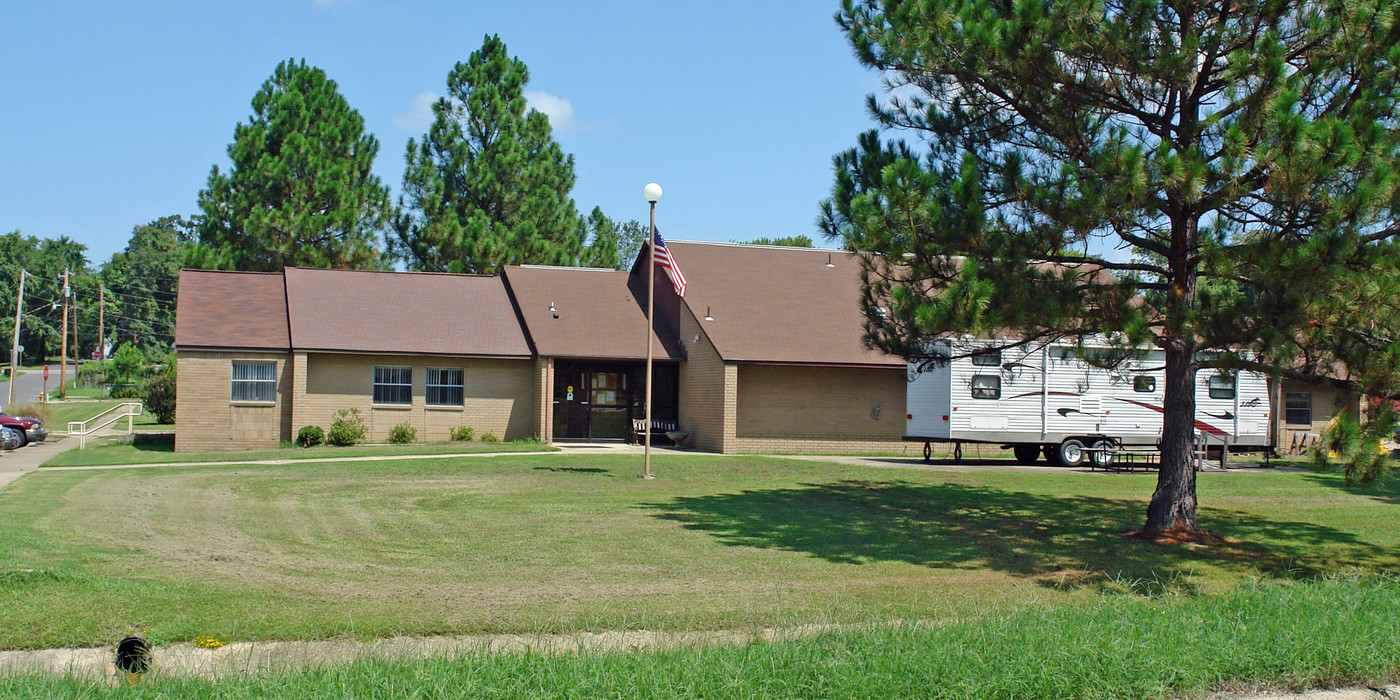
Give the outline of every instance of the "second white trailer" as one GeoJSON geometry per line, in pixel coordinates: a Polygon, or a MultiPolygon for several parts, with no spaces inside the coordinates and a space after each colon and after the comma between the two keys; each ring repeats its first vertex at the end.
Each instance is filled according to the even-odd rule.
{"type": "MultiPolygon", "coordinates": [[[[926,442],[993,443],[1011,446],[1019,461],[1032,462],[1042,453],[1049,461],[1075,466],[1087,457],[1106,462],[1116,446],[1157,446],[1161,441],[1165,375],[1162,352],[1154,351],[1111,370],[1092,365],[1079,356],[1072,346],[1055,344],[998,349],[996,341],[960,341],[955,354],[949,341],[935,346],[933,351],[947,355],[977,353],[923,367],[911,362],[908,376],[906,440],[926,442]]],[[[1197,372],[1195,429],[1210,444],[1245,450],[1269,448],[1270,405],[1267,379],[1258,373],[1197,372]]]]}

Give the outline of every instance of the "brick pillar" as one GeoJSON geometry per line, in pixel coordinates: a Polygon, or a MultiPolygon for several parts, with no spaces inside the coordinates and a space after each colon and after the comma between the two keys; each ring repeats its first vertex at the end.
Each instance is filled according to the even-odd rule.
{"type": "Polygon", "coordinates": [[[291,359],[292,366],[291,409],[291,439],[295,439],[296,433],[303,427],[312,423],[309,416],[309,407],[307,401],[307,354],[303,352],[296,352],[291,359]]]}
{"type": "Polygon", "coordinates": [[[723,389],[720,421],[722,428],[720,439],[720,450],[722,454],[735,454],[738,448],[736,439],[737,433],[737,404],[738,382],[738,368],[736,364],[726,362],[723,366],[723,389]]]}
{"type": "Polygon", "coordinates": [[[534,394],[535,392],[534,433],[547,443],[552,443],[553,439],[552,430],[552,402],[554,371],[553,359],[541,357],[535,359],[534,394]]]}

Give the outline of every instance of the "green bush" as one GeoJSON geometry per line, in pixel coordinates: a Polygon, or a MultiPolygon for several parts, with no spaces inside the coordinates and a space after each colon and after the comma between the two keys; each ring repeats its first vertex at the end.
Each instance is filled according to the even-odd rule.
{"type": "Polygon", "coordinates": [[[493,433],[488,431],[481,436],[481,442],[493,443],[498,442],[498,438],[493,433]]]}
{"type": "Polygon", "coordinates": [[[176,419],[176,380],[173,372],[164,372],[147,382],[142,391],[142,398],[146,410],[152,413],[160,424],[173,424],[176,419]]]}
{"type": "Polygon", "coordinates": [[[329,444],[336,446],[350,446],[363,441],[367,433],[367,428],[358,409],[342,409],[336,413],[330,429],[327,434],[326,439],[329,444]]]}
{"type": "Polygon", "coordinates": [[[302,447],[311,447],[322,444],[325,440],[325,432],[320,426],[304,426],[297,432],[296,444],[302,447]]]}
{"type": "Polygon", "coordinates": [[[388,442],[392,444],[407,444],[416,441],[416,429],[407,421],[392,427],[389,432],[388,442]]]}
{"type": "Polygon", "coordinates": [[[475,436],[475,432],[473,428],[469,426],[459,426],[453,428],[450,433],[450,439],[453,441],[472,441],[475,436]]]}
{"type": "Polygon", "coordinates": [[[57,427],[52,425],[53,419],[53,415],[48,404],[31,403],[29,404],[16,404],[8,406],[4,411],[7,415],[35,418],[45,425],[48,429],[53,430],[57,427]]]}
{"type": "Polygon", "coordinates": [[[146,356],[130,342],[122,344],[114,354],[111,363],[107,378],[109,382],[115,385],[139,385],[144,379],[149,369],[146,356]]]}

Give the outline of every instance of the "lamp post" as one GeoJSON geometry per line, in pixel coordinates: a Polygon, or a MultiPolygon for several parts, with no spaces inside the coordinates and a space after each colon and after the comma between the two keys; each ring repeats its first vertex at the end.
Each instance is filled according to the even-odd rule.
{"type": "Polygon", "coordinates": [[[649,204],[650,214],[647,248],[649,259],[647,269],[648,281],[646,327],[647,354],[646,359],[644,447],[644,470],[641,476],[645,479],[653,479],[650,469],[650,458],[652,415],[651,407],[652,399],[653,364],[652,322],[654,297],[655,241],[655,207],[662,195],[662,189],[659,184],[653,182],[646,185],[643,192],[644,197],[649,204]]]}

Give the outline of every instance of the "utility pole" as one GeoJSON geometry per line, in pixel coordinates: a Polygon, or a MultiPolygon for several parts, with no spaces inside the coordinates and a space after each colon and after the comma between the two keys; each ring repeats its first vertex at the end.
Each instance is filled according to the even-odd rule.
{"type": "Polygon", "coordinates": [[[79,337],[80,315],[80,305],[76,293],[73,297],[73,351],[74,367],[73,388],[77,390],[78,367],[81,355],[79,337]]]}
{"type": "Polygon", "coordinates": [[[19,360],[19,352],[20,328],[22,313],[25,280],[27,272],[21,268],[20,282],[15,314],[13,340],[10,365],[10,380],[8,384],[8,393],[7,406],[13,403],[14,397],[14,389],[17,377],[19,360]]]}
{"type": "Polygon", "coordinates": [[[98,348],[99,360],[105,360],[105,330],[104,326],[105,314],[105,287],[99,282],[99,321],[98,348]]]}
{"type": "Polygon", "coordinates": [[[62,327],[61,332],[60,373],[59,398],[66,398],[66,371],[67,343],[68,339],[67,332],[69,301],[71,291],[69,285],[69,271],[66,267],[64,273],[62,327]]]}

